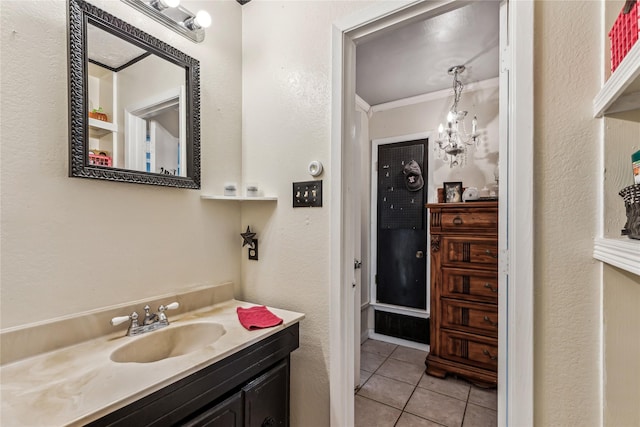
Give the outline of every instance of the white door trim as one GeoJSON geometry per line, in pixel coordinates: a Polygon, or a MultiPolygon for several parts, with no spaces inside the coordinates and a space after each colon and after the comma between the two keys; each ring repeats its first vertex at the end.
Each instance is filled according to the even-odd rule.
{"type": "Polygon", "coordinates": [[[508,47],[503,63],[509,69],[508,124],[508,137],[507,162],[500,161],[500,174],[501,178],[500,199],[508,202],[500,204],[501,232],[499,246],[502,250],[507,249],[505,258],[501,252],[501,268],[507,272],[509,284],[506,295],[501,291],[501,314],[507,313],[507,327],[502,329],[499,339],[506,352],[498,375],[507,381],[499,384],[499,421],[502,426],[533,426],[533,404],[534,343],[533,334],[534,275],[533,262],[533,183],[534,179],[533,166],[534,150],[533,140],[534,98],[533,91],[534,79],[533,64],[534,6],[533,1],[509,1],[508,6],[508,47]]]}
{"type": "MultiPolygon", "coordinates": [[[[510,279],[510,289],[501,295],[499,306],[507,315],[508,330],[504,330],[501,342],[502,361],[499,375],[506,381],[499,390],[499,426],[533,426],[533,70],[533,1],[511,1],[508,8],[509,36],[508,64],[511,75],[508,128],[511,145],[505,162],[500,162],[501,198],[500,221],[504,223],[508,234],[501,243],[501,248],[508,248],[506,264],[500,264],[510,279]]],[[[390,28],[400,23],[437,15],[465,5],[470,2],[449,0],[433,1],[416,0],[381,3],[336,21],[332,30],[332,36],[331,213],[330,353],[330,418],[332,426],[354,426],[354,377],[353,310],[349,294],[351,283],[349,275],[352,261],[347,245],[344,218],[348,211],[346,196],[348,165],[348,159],[343,158],[345,151],[344,141],[348,138],[354,122],[355,106],[355,41],[360,40],[377,31],[390,28]]]]}

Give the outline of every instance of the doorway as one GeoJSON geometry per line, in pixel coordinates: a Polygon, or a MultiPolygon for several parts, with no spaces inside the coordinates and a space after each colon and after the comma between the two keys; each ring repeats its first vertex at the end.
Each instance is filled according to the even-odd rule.
{"type": "Polygon", "coordinates": [[[376,140],[372,143],[371,176],[371,238],[370,263],[372,268],[370,285],[371,305],[373,312],[373,333],[369,335],[383,341],[391,337],[425,345],[417,347],[425,349],[429,342],[427,265],[428,256],[426,234],[427,217],[424,207],[427,192],[428,138],[412,139],[407,137],[376,140]]]}
{"type": "MultiPolygon", "coordinates": [[[[508,90],[501,91],[501,124],[500,153],[503,160],[500,164],[500,280],[505,291],[500,295],[499,311],[510,328],[501,327],[499,337],[501,350],[499,364],[498,425],[533,425],[532,328],[532,234],[533,82],[533,2],[505,2],[501,5],[501,43],[503,51],[500,69],[502,82],[508,90]],[[507,141],[518,141],[517,146],[507,141]]],[[[355,43],[377,31],[387,30],[403,22],[440,15],[468,3],[455,1],[411,1],[396,5],[384,5],[361,12],[335,23],[333,34],[333,74],[332,167],[332,264],[330,361],[331,425],[353,425],[353,403],[354,317],[352,300],[349,296],[353,258],[353,244],[346,236],[343,224],[356,213],[348,198],[351,154],[345,143],[351,140],[355,111],[355,43]]]]}

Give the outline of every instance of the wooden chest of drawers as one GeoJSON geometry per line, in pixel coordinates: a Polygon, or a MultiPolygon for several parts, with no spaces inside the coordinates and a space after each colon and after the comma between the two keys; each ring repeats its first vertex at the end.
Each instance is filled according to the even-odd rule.
{"type": "Polygon", "coordinates": [[[427,374],[443,378],[449,373],[457,375],[483,386],[495,386],[497,382],[498,330],[498,239],[498,202],[474,202],[470,203],[426,204],[430,212],[431,258],[431,275],[430,279],[431,301],[431,333],[430,352],[426,358],[427,374]]]}

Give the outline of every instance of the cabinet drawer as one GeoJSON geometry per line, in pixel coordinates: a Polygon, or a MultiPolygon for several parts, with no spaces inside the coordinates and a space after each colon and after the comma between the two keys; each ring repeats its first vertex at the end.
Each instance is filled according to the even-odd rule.
{"type": "Polygon", "coordinates": [[[498,317],[497,306],[490,304],[475,303],[443,298],[441,301],[441,324],[443,328],[448,328],[495,337],[498,335],[498,317]]]}
{"type": "Polygon", "coordinates": [[[498,360],[498,343],[496,338],[491,338],[443,329],[440,329],[440,338],[441,348],[440,357],[451,360],[489,370],[496,372],[498,360]]]}
{"type": "Polygon", "coordinates": [[[451,268],[444,267],[442,270],[442,283],[441,292],[442,296],[467,299],[495,303],[497,304],[498,292],[498,278],[496,272],[479,270],[451,268]]]}
{"type": "Polygon", "coordinates": [[[446,231],[483,230],[487,232],[497,232],[498,226],[498,219],[497,210],[458,210],[443,210],[441,214],[441,230],[446,231]]]}
{"type": "Polygon", "coordinates": [[[497,240],[494,238],[479,238],[459,236],[442,236],[442,246],[443,250],[442,259],[442,264],[455,264],[469,266],[497,266],[498,256],[497,240]]]}

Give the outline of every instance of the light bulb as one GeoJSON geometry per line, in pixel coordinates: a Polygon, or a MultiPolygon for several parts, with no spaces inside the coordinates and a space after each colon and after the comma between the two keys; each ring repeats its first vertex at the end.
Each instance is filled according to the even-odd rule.
{"type": "Polygon", "coordinates": [[[167,6],[165,7],[173,8],[177,7],[180,3],[180,0],[160,0],[167,6]]]}
{"type": "Polygon", "coordinates": [[[196,13],[195,20],[194,19],[195,24],[202,28],[207,28],[211,26],[212,20],[210,15],[207,11],[203,10],[201,10],[196,13]]]}

